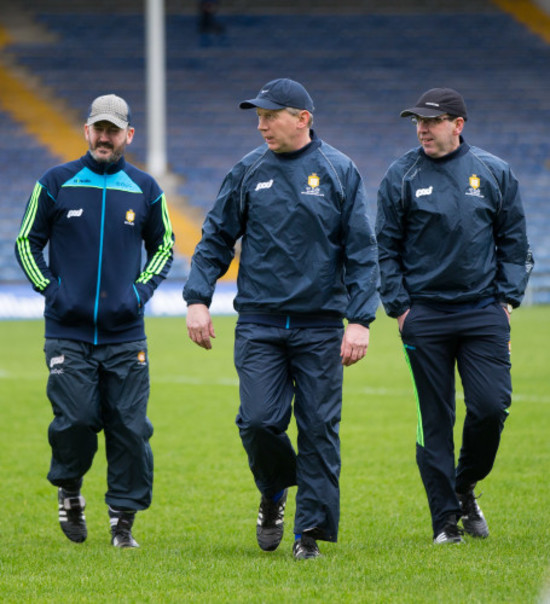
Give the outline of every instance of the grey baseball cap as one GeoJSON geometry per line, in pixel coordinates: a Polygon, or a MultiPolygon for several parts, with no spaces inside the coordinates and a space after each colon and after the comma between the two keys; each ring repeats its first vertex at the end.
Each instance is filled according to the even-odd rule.
{"type": "Polygon", "coordinates": [[[91,125],[100,121],[107,121],[122,129],[127,128],[130,122],[131,116],[130,108],[124,99],[113,94],[98,96],[92,103],[89,110],[88,118],[86,124],[91,125]]]}

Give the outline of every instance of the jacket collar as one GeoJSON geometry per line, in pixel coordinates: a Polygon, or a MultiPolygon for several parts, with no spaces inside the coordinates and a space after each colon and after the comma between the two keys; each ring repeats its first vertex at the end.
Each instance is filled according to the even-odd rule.
{"type": "Polygon", "coordinates": [[[119,159],[116,163],[107,164],[103,162],[97,162],[93,157],[90,151],[89,151],[81,158],[85,166],[92,170],[94,172],[100,174],[113,174],[120,171],[124,168],[126,163],[124,156],[119,159]]]}
{"type": "Polygon", "coordinates": [[[468,152],[471,147],[467,144],[461,134],[460,139],[460,143],[459,147],[450,153],[442,157],[437,158],[433,158],[427,155],[424,151],[422,147],[419,148],[421,154],[427,159],[436,163],[443,163],[449,161],[462,156],[468,152]]]}
{"type": "Polygon", "coordinates": [[[278,153],[271,152],[276,156],[281,159],[285,160],[294,159],[303,155],[305,155],[313,151],[318,148],[321,144],[321,140],[311,128],[310,133],[311,141],[303,147],[298,150],[290,152],[278,153]]]}

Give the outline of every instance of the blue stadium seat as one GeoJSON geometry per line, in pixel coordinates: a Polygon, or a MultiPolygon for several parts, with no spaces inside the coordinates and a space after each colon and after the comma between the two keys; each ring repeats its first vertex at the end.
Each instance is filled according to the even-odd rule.
{"type": "MultiPolygon", "coordinates": [[[[369,197],[369,213],[374,216],[377,186],[391,161],[416,144],[414,127],[398,117],[400,109],[415,101],[422,91],[431,86],[452,86],[462,91],[468,103],[471,117],[464,132],[467,140],[509,160],[521,182],[531,237],[537,260],[536,272],[550,273],[550,212],[547,199],[550,182],[550,146],[545,127],[550,118],[550,47],[510,16],[495,9],[476,13],[436,14],[414,14],[314,15],[225,15],[225,40],[203,45],[197,32],[195,15],[168,15],[166,24],[167,62],[168,159],[172,170],[184,180],[179,192],[204,213],[211,207],[225,173],[244,154],[262,141],[255,129],[255,114],[238,110],[238,102],[255,94],[263,82],[282,75],[303,81],[316,102],[315,127],[322,138],[352,156],[364,177],[369,197]]],[[[137,134],[131,150],[138,162],[146,161],[143,19],[141,15],[115,14],[100,20],[96,14],[79,14],[77,18],[68,12],[64,14],[38,14],[41,24],[58,34],[58,44],[14,44],[7,49],[17,62],[36,74],[58,96],[84,116],[91,97],[110,91],[123,95],[132,105],[137,134]]],[[[20,190],[28,193],[41,168],[23,152],[12,164],[22,173],[20,190]]],[[[0,113],[1,132],[18,132],[0,113]]],[[[0,162],[10,161],[0,140],[0,162]]]]}

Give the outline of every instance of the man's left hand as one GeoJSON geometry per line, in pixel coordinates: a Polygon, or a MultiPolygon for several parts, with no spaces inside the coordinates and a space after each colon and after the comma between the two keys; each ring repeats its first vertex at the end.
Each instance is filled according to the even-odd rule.
{"type": "Polygon", "coordinates": [[[340,354],[343,366],[349,366],[354,364],[365,356],[369,343],[369,328],[359,324],[348,324],[343,337],[340,354]]]}

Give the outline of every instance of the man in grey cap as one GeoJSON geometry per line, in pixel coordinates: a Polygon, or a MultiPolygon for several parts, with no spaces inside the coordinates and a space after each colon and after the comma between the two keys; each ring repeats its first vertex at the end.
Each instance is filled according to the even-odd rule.
{"type": "Polygon", "coordinates": [[[168,272],[172,262],[173,235],[164,194],[153,178],[125,161],[124,153],[134,136],[128,104],[120,97],[110,94],[95,98],[83,130],[90,150],[81,158],[50,169],[37,182],[27,205],[16,244],[16,257],[33,288],[45,297],[45,352],[49,375],[47,391],[55,416],[49,427],[49,440],[52,451],[48,480],[58,488],[58,517],[63,532],[71,541],[79,543],[86,539],[85,501],[81,491],[84,476],[91,466],[97,447],[97,432],[104,430],[108,468],[106,501],[108,508],[112,544],[117,547],[138,547],[131,533],[136,511],[147,509],[152,499],[153,459],[149,442],[153,429],[146,415],[149,392],[148,358],[144,327],[144,307],[168,272]],[[147,256],[142,267],[142,247],[144,243],[147,256]],[[49,242],[49,253],[46,260],[44,249],[49,242]]]}
{"type": "Polygon", "coordinates": [[[396,318],[415,387],[418,415],[416,457],[431,512],[434,544],[463,543],[463,533],[483,539],[489,535],[488,524],[475,498],[474,487],[491,472],[511,402],[510,349],[510,312],[521,303],[533,265],[518,182],[507,163],[482,149],[467,144],[462,135],[468,115],[463,97],[453,88],[433,88],[423,93],[414,106],[401,112],[402,117],[411,117],[421,146],[409,151],[390,166],[379,188],[376,226],[381,276],[381,300],[389,316],[396,318]],[[453,435],[455,417],[455,364],[462,380],[466,413],[458,462],[456,468],[453,435]]]}
{"type": "Polygon", "coordinates": [[[375,237],[367,219],[365,189],[353,161],[323,141],[311,129],[314,107],[311,97],[301,83],[285,78],[268,82],[255,98],[241,102],[241,109],[256,108],[259,131],[265,143],[241,159],[226,176],[215,203],[203,224],[203,236],[195,251],[183,295],[188,305],[187,324],[189,337],[200,346],[210,350],[215,334],[209,310],[216,281],[224,274],[233,259],[236,240],[243,238],[234,308],[239,312],[235,340],[235,363],[240,382],[240,406],[236,421],[255,482],[261,495],[256,531],[258,544],[263,551],[275,551],[283,537],[283,521],[288,488],[297,485],[293,554],[298,561],[319,556],[318,540],[336,541],[338,536],[340,455],[339,426],[341,415],[343,368],[359,361],[365,355],[369,341],[369,324],[374,320],[377,303],[376,285],[378,274],[375,237]],[[293,401],[298,434],[298,456],[287,434],[293,401]]]}

